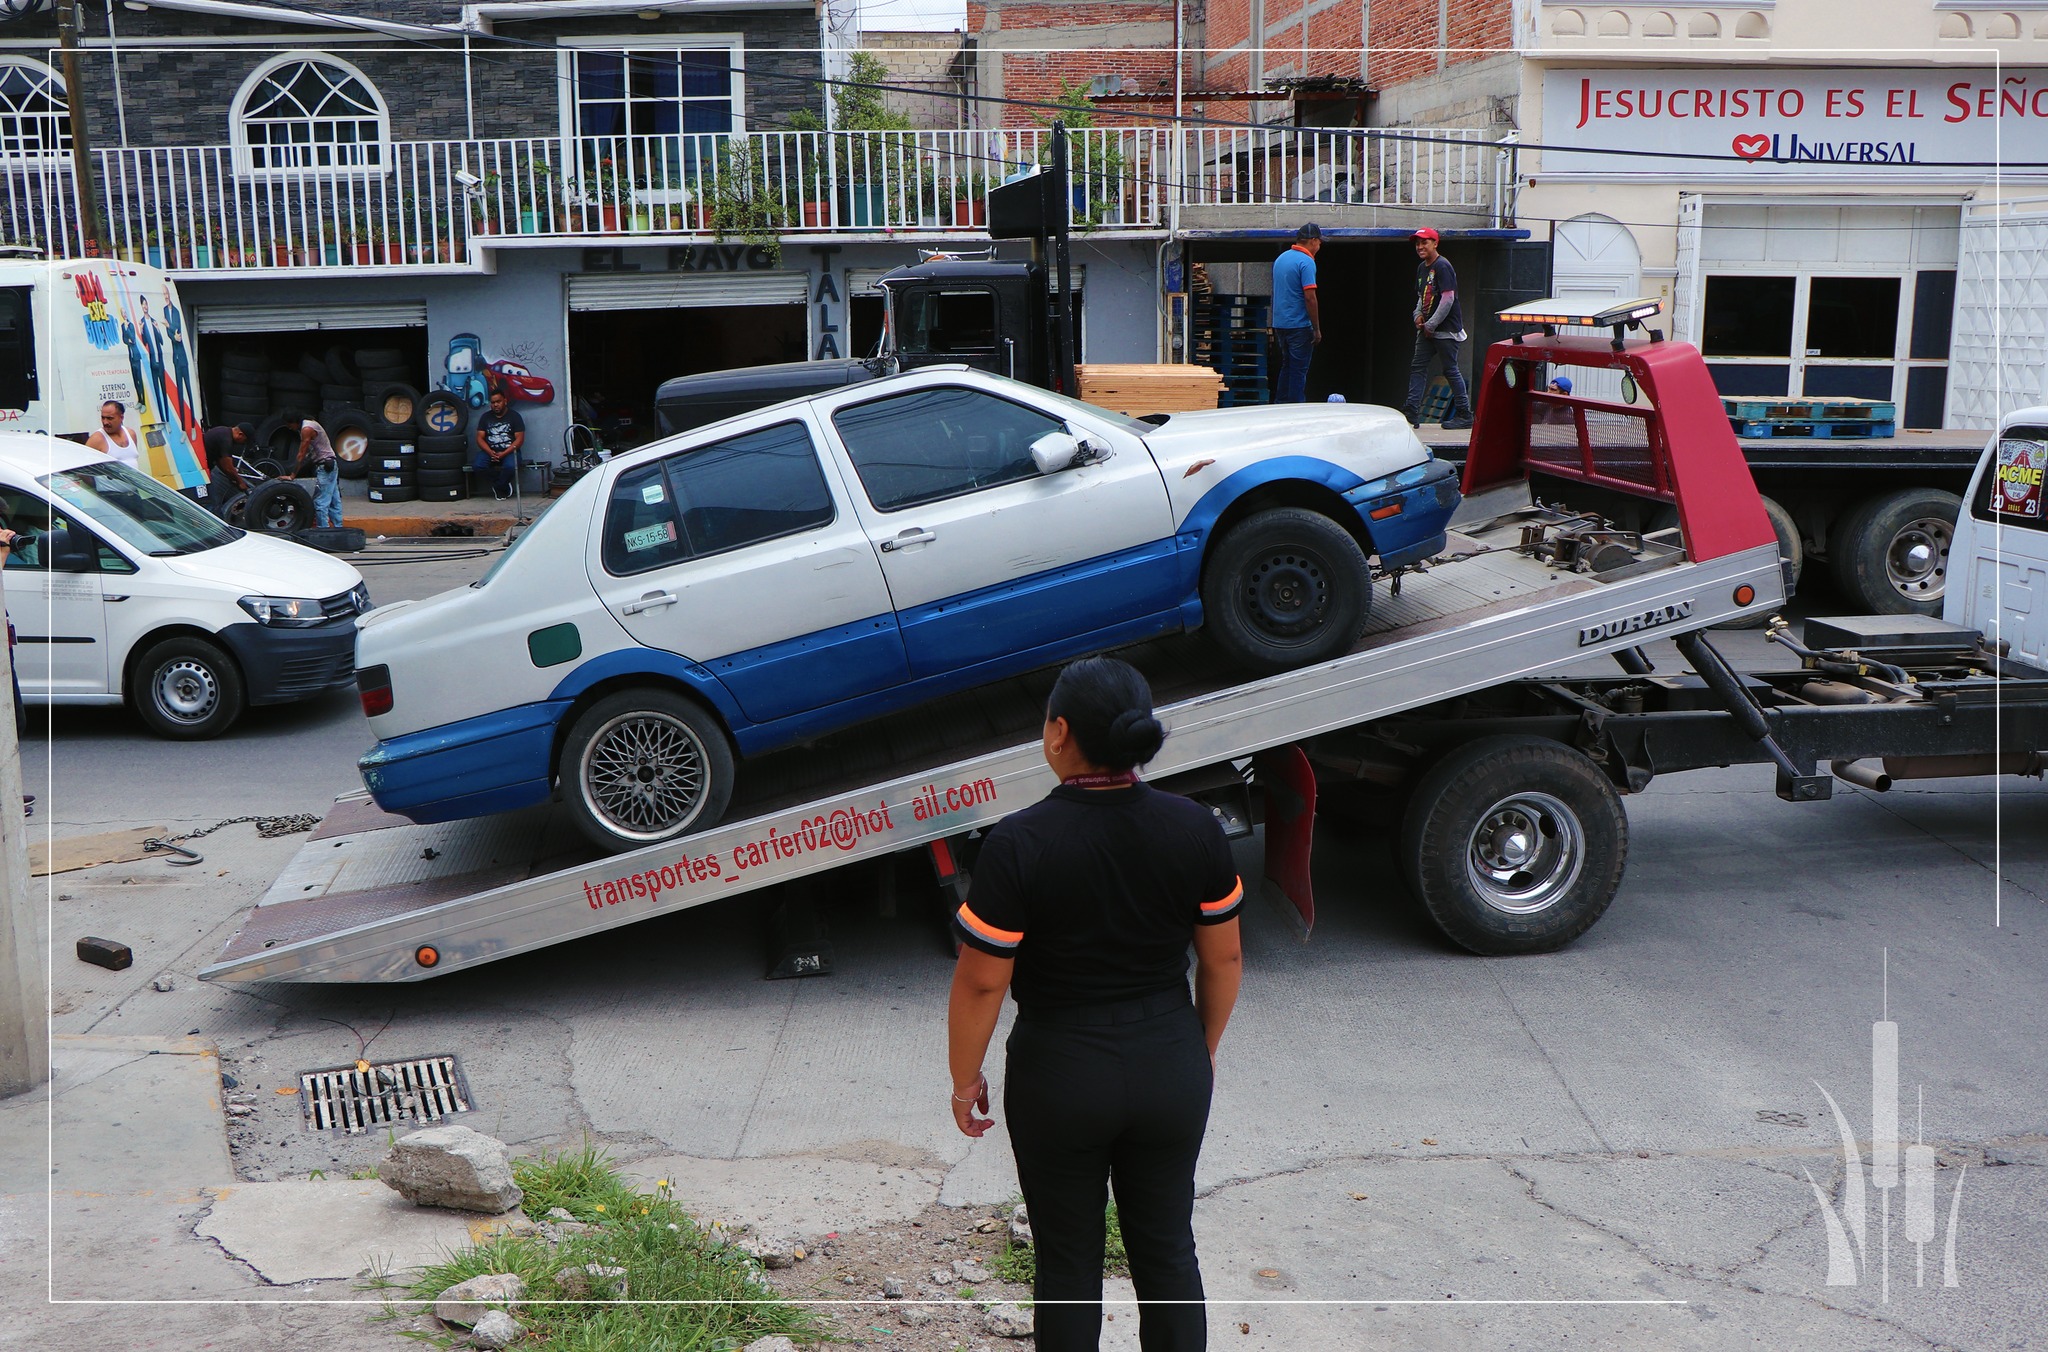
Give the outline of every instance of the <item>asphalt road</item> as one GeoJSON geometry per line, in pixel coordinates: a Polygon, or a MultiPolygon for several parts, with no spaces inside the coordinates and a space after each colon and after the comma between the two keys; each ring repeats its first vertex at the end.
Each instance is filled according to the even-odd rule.
{"type": "MultiPolygon", "coordinates": [[[[1318,929],[1305,944],[1278,906],[1248,909],[1246,992],[1224,1050],[1196,1214],[1218,1329],[1243,1349],[1374,1346],[1445,1348],[2026,1347],[2048,1323],[2048,1103],[2038,1033],[2048,1013],[2048,787],[2016,779],[1930,782],[1878,795],[1840,786],[1832,803],[1787,806],[1756,767],[1665,778],[1629,802],[1632,862],[1611,912],[1570,951],[1529,959],[1483,961],[1450,950],[1391,878],[1389,842],[1373,823],[1330,823],[1318,834],[1318,929]],[[1830,1285],[1827,1209],[1846,1215],[1845,1173],[1831,1094],[1867,1157],[1872,1133],[1872,1022],[1897,1023],[1903,1127],[1938,1150],[1932,1243],[1909,1243],[1904,1193],[1866,1178],[1861,1244],[1845,1238],[1850,1285],[1830,1285]],[[1960,1185],[1956,1288],[1941,1285],[1949,1203],[1960,1185]]],[[[136,943],[136,967],[111,974],[59,957],[53,983],[60,1033],[203,1033],[244,1081],[265,1086],[361,1056],[460,1055],[478,1106],[471,1123],[527,1152],[593,1142],[731,1206],[829,1167],[885,1163],[927,1199],[984,1204],[1015,1192],[1001,1132],[971,1146],[946,1122],[942,1019],[949,968],[932,914],[908,888],[887,907],[872,875],[835,875],[829,898],[838,970],[823,980],[764,983],[761,899],[742,897],[413,987],[214,989],[191,981],[300,840],[261,842],[242,827],[214,838],[204,879],[138,863],[66,878],[59,932],[116,932],[136,943]]],[[[65,716],[27,762],[32,778],[55,765],[50,804],[58,823],[208,820],[255,811],[312,811],[354,784],[353,761],[368,739],[351,700],[254,717],[231,737],[194,747],[155,743],[121,715],[65,716]]],[[[374,1165],[382,1140],[316,1137],[269,1092],[232,1138],[245,1179],[374,1165]]],[[[431,593],[480,565],[396,566],[371,582],[380,599],[431,593]]],[[[1761,655],[1754,633],[1724,642],[1736,657],[1761,655]]]]}

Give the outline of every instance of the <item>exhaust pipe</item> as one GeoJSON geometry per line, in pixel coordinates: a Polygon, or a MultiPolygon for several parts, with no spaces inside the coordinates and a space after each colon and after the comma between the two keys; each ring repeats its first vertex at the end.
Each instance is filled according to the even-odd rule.
{"type": "Polygon", "coordinates": [[[1853,785],[1875,792],[1886,792],[1892,787],[1893,779],[1882,763],[1867,759],[1855,761],[1835,760],[1830,763],[1831,772],[1838,778],[1853,785]]]}

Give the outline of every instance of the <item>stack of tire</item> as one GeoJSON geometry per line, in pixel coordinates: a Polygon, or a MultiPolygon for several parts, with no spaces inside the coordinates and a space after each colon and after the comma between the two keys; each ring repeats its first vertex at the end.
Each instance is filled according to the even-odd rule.
{"type": "Polygon", "coordinates": [[[222,355],[220,415],[228,425],[247,423],[253,428],[269,417],[272,411],[269,381],[271,370],[270,359],[259,351],[231,347],[222,355]]]}
{"type": "Polygon", "coordinates": [[[368,497],[372,502],[390,503],[410,501],[453,502],[463,498],[464,427],[469,412],[458,397],[447,391],[432,391],[423,397],[412,386],[396,381],[376,390],[372,399],[367,448],[368,497]]]}
{"type": "Polygon", "coordinates": [[[464,468],[468,458],[466,430],[470,411],[461,398],[447,390],[433,390],[422,397],[416,407],[415,420],[418,426],[416,482],[420,501],[449,502],[461,500],[465,494],[464,468]]]}

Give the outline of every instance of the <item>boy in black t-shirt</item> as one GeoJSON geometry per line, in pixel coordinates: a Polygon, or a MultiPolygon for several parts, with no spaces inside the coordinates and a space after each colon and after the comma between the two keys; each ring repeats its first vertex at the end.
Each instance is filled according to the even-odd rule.
{"type": "Polygon", "coordinates": [[[479,480],[486,473],[493,473],[493,498],[504,498],[511,494],[517,454],[523,445],[525,431],[522,416],[509,408],[509,398],[500,387],[489,392],[489,410],[478,420],[474,434],[475,453],[471,468],[479,480]]]}
{"type": "Polygon", "coordinates": [[[1409,384],[1403,410],[1412,426],[1420,423],[1426,381],[1432,360],[1439,359],[1454,397],[1452,416],[1441,421],[1445,429],[1471,428],[1473,416],[1467,386],[1458,363],[1459,347],[1466,336],[1458,295],[1455,269],[1438,251],[1439,234],[1426,226],[1412,235],[1419,263],[1416,279],[1416,302],[1412,315],[1415,331],[1409,384]]]}

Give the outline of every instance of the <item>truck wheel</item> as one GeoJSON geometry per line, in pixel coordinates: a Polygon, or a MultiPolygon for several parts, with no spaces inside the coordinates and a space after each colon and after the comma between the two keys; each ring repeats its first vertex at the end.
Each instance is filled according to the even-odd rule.
{"type": "Polygon", "coordinates": [[[1480,739],[1456,748],[1426,774],[1415,789],[1402,831],[1399,858],[1411,887],[1447,938],[1476,954],[1501,955],[1549,952],[1569,944],[1599,920],[1619,887],[1627,850],[1627,821],[1617,791],[1587,757],[1558,743],[1529,737],[1503,736],[1480,739]]]}
{"type": "Polygon", "coordinates": [[[228,654],[211,642],[193,637],[173,637],[151,646],[134,665],[131,699],[138,714],[157,736],[179,740],[203,740],[221,735],[238,720],[245,707],[244,685],[240,672],[228,654]]]}
{"type": "Polygon", "coordinates": [[[281,535],[288,535],[315,524],[313,494],[299,482],[273,479],[258,485],[249,492],[243,523],[246,529],[281,535]]]}
{"type": "MultiPolygon", "coordinates": [[[[1788,562],[1790,587],[1796,592],[1804,561],[1803,545],[1798,527],[1789,511],[1773,499],[1766,496],[1760,499],[1776,536],[1781,560],[1788,562]]],[[[1774,612],[1773,608],[1763,607],[1741,618],[1724,621],[1714,627],[1718,629],[1753,629],[1765,626],[1774,612]]]]}
{"type": "Polygon", "coordinates": [[[1214,548],[1205,568],[1201,589],[1205,623],[1224,652],[1239,664],[1263,672],[1276,672],[1334,659],[1349,649],[1362,632],[1370,607],[1370,572],[1363,550],[1341,525],[1320,513],[1296,508],[1275,508],[1256,512],[1230,528],[1214,548]]]}
{"type": "Polygon", "coordinates": [[[601,698],[579,717],[565,739],[557,776],[580,830],[597,846],[611,853],[675,839],[718,823],[731,796],[734,773],[733,754],[717,721],[700,706],[679,695],[656,689],[631,689],[601,698]]]}
{"type": "Polygon", "coordinates": [[[1838,518],[1830,534],[1829,551],[1837,581],[1850,600],[1871,614],[1941,613],[1954,528],[1962,502],[1957,495],[1937,489],[1912,488],[1868,500],[1838,518]]]}

